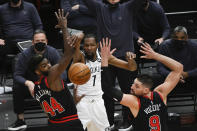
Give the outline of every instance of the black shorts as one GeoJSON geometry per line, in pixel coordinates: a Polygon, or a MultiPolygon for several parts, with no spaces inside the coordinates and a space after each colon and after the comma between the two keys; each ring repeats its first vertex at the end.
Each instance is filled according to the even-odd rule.
{"type": "Polygon", "coordinates": [[[78,119],[76,120],[74,120],[63,123],[60,123],[56,124],[52,123],[49,122],[49,126],[47,127],[47,131],[84,131],[81,121],[78,119]]]}

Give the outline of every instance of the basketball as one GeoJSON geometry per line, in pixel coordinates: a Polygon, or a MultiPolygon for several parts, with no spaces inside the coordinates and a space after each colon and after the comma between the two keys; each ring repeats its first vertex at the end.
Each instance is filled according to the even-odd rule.
{"type": "Polygon", "coordinates": [[[68,76],[70,81],[75,84],[80,85],[84,84],[90,79],[91,73],[91,72],[88,66],[83,63],[74,63],[76,64],[72,64],[69,69],[68,72],[68,76]]]}

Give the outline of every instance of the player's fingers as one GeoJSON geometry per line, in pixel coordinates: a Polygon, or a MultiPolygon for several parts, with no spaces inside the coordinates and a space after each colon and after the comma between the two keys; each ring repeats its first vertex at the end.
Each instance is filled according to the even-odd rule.
{"type": "Polygon", "coordinates": [[[64,11],[65,10],[61,9],[61,16],[64,17],[64,11]]]}
{"type": "Polygon", "coordinates": [[[109,53],[112,54],[116,51],[116,48],[115,48],[109,53]]]}
{"type": "Polygon", "coordinates": [[[100,47],[102,50],[102,44],[100,40],[99,44],[100,42],[100,47]]]}
{"type": "Polygon", "coordinates": [[[58,20],[59,18],[59,17],[56,11],[55,14],[55,15],[58,20]]]}

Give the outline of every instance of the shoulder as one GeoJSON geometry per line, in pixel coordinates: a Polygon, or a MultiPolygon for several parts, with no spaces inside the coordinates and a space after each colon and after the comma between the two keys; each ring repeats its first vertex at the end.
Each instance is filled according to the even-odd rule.
{"type": "Polygon", "coordinates": [[[197,47],[197,40],[195,39],[189,39],[188,42],[188,44],[192,46],[193,47],[197,47]]]}
{"type": "Polygon", "coordinates": [[[157,13],[162,13],[163,11],[163,9],[161,5],[156,2],[152,1],[150,1],[150,7],[153,7],[151,8],[157,11],[157,13]]]}
{"type": "Polygon", "coordinates": [[[4,11],[2,10],[7,9],[9,8],[9,4],[7,3],[0,5],[0,10],[4,11]]]}
{"type": "Polygon", "coordinates": [[[50,52],[55,52],[53,51],[57,52],[57,49],[49,45],[47,45],[47,50],[50,52]]]}
{"type": "Polygon", "coordinates": [[[23,5],[25,6],[32,7],[36,7],[31,3],[23,1],[23,5]]]}

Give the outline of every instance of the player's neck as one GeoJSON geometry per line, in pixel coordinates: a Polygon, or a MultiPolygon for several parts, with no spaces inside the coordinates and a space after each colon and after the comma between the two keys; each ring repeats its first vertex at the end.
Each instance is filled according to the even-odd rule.
{"type": "Polygon", "coordinates": [[[150,90],[148,93],[143,96],[150,99],[151,99],[152,95],[152,92],[150,90]]]}

